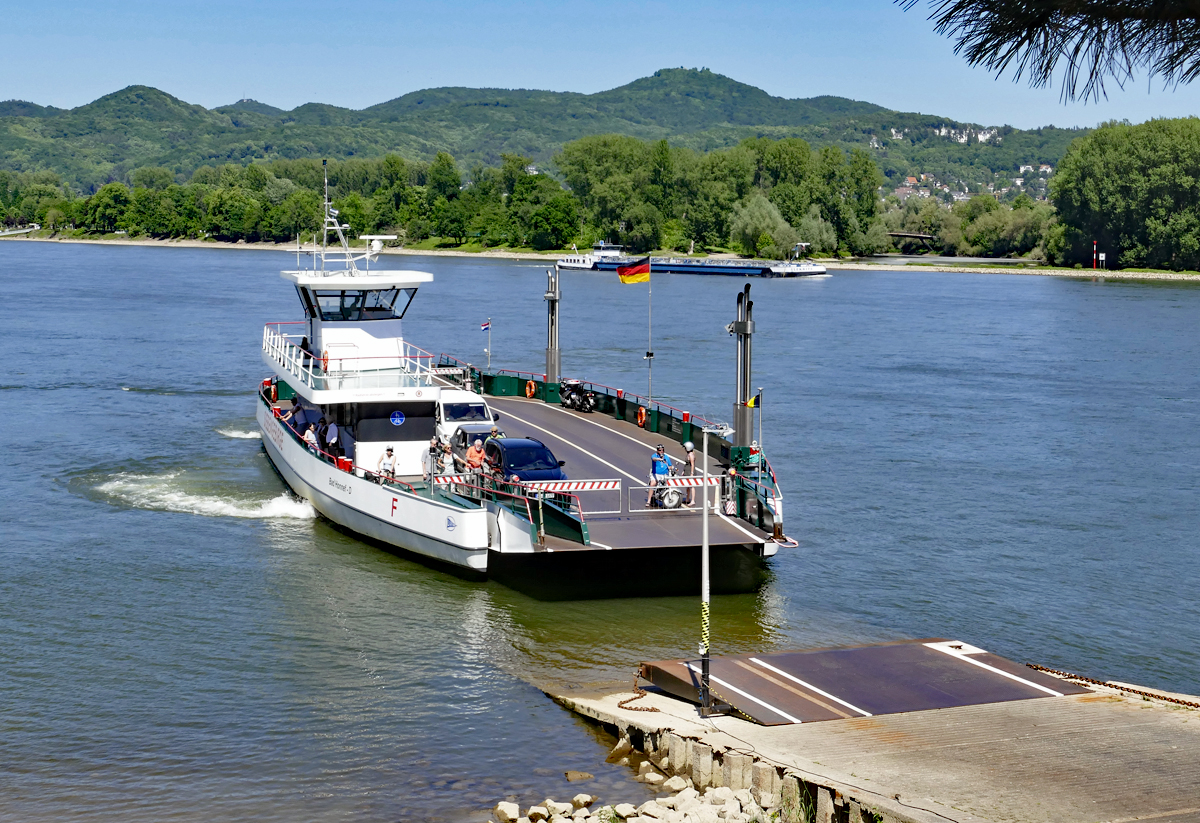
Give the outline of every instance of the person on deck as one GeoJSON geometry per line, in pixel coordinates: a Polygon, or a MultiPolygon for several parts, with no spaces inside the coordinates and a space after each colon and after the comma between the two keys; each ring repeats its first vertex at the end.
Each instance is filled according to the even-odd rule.
{"type": "Polygon", "coordinates": [[[319,446],[319,442],[315,430],[314,424],[310,423],[304,433],[303,438],[307,445],[308,445],[309,451],[315,455],[317,453],[319,446]]]}
{"type": "Polygon", "coordinates": [[[339,429],[335,421],[331,421],[326,429],[324,438],[327,453],[335,456],[341,456],[342,452],[339,439],[339,429]]]}
{"type": "Polygon", "coordinates": [[[293,428],[302,421],[304,408],[298,395],[292,399],[292,405],[291,409],[282,415],[281,419],[285,422],[291,422],[293,428]],[[292,419],[297,417],[301,418],[294,421],[292,419]]]}
{"type": "Polygon", "coordinates": [[[377,474],[382,479],[394,479],[395,461],[393,453],[393,448],[389,445],[381,456],[377,464],[377,474]]]}
{"type": "MultiPolygon", "coordinates": [[[[691,477],[696,476],[696,456],[694,444],[690,441],[686,441],[683,445],[685,451],[684,466],[680,474],[684,476],[691,477]]],[[[694,487],[689,486],[684,506],[689,507],[693,504],[695,491],[694,487]]]]}
{"type": "Polygon", "coordinates": [[[491,440],[500,438],[500,432],[497,425],[493,425],[491,428],[490,433],[484,442],[485,444],[491,440]]]}
{"type": "Polygon", "coordinates": [[[469,471],[477,471],[481,470],[484,457],[483,441],[477,438],[472,445],[466,450],[465,457],[467,467],[469,471]]]}
{"type": "Polygon", "coordinates": [[[659,482],[670,475],[670,459],[665,455],[665,445],[658,444],[655,452],[652,456],[652,462],[646,507],[650,507],[659,482]]]}

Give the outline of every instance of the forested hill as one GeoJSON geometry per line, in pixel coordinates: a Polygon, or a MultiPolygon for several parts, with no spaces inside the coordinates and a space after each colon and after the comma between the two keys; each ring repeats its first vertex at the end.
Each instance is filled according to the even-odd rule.
{"type": "Polygon", "coordinates": [[[617,133],[705,150],[731,145],[749,137],[801,137],[816,145],[868,148],[885,175],[894,182],[923,171],[942,179],[986,184],[998,175],[1015,175],[1022,164],[1057,163],[1069,143],[1084,131],[1052,127],[1031,131],[963,124],[943,117],[897,112],[872,104],[832,96],[787,100],[707,70],[665,69],[621,87],[594,94],[522,90],[443,88],[418,91],[359,111],[310,102],[288,112],[250,99],[209,110],[146,86],[132,86],[69,111],[21,101],[0,102],[0,169],[15,171],[53,170],[84,192],[112,180],[126,180],[132,169],[163,165],[185,178],[199,166],[250,162],[256,159],[378,157],[390,151],[412,160],[431,160],[439,150],[451,153],[462,167],[498,164],[502,153],[525,155],[547,166],[565,143],[588,135],[617,133]]]}

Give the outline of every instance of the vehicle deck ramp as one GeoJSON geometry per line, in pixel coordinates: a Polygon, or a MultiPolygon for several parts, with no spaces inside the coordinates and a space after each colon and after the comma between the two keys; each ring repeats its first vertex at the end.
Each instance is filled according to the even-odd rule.
{"type": "MultiPolygon", "coordinates": [[[[710,689],[714,697],[732,706],[737,713],[765,726],[862,717],[1086,693],[1090,690],[1034,670],[960,641],[927,639],[857,647],[715,657],[710,659],[710,689]]],[[[641,676],[666,693],[693,702],[699,702],[701,670],[700,660],[674,660],[642,663],[641,676]]]]}

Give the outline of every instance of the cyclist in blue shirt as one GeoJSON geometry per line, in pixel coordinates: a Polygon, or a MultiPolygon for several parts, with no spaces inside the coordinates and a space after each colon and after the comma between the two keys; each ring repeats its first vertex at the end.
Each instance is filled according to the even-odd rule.
{"type": "Polygon", "coordinates": [[[646,507],[650,507],[657,486],[661,479],[669,476],[671,472],[670,461],[665,452],[664,444],[658,444],[655,452],[652,456],[652,462],[646,507]]]}

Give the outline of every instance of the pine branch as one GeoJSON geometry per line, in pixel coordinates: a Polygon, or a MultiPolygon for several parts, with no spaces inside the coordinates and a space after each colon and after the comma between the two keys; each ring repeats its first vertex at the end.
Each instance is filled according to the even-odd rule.
{"type": "MultiPolygon", "coordinates": [[[[1200,73],[1200,2],[1130,0],[931,0],[931,18],[938,33],[949,35],[955,42],[955,53],[964,56],[970,65],[983,67],[999,75],[1011,70],[1016,80],[1026,77],[1033,88],[1051,85],[1056,70],[1061,71],[1061,91],[1063,100],[1107,98],[1105,83],[1110,80],[1122,89],[1138,69],[1162,78],[1168,87],[1193,81],[1200,73]]],[[[919,0],[894,0],[905,10],[913,8],[919,0]]]]}

